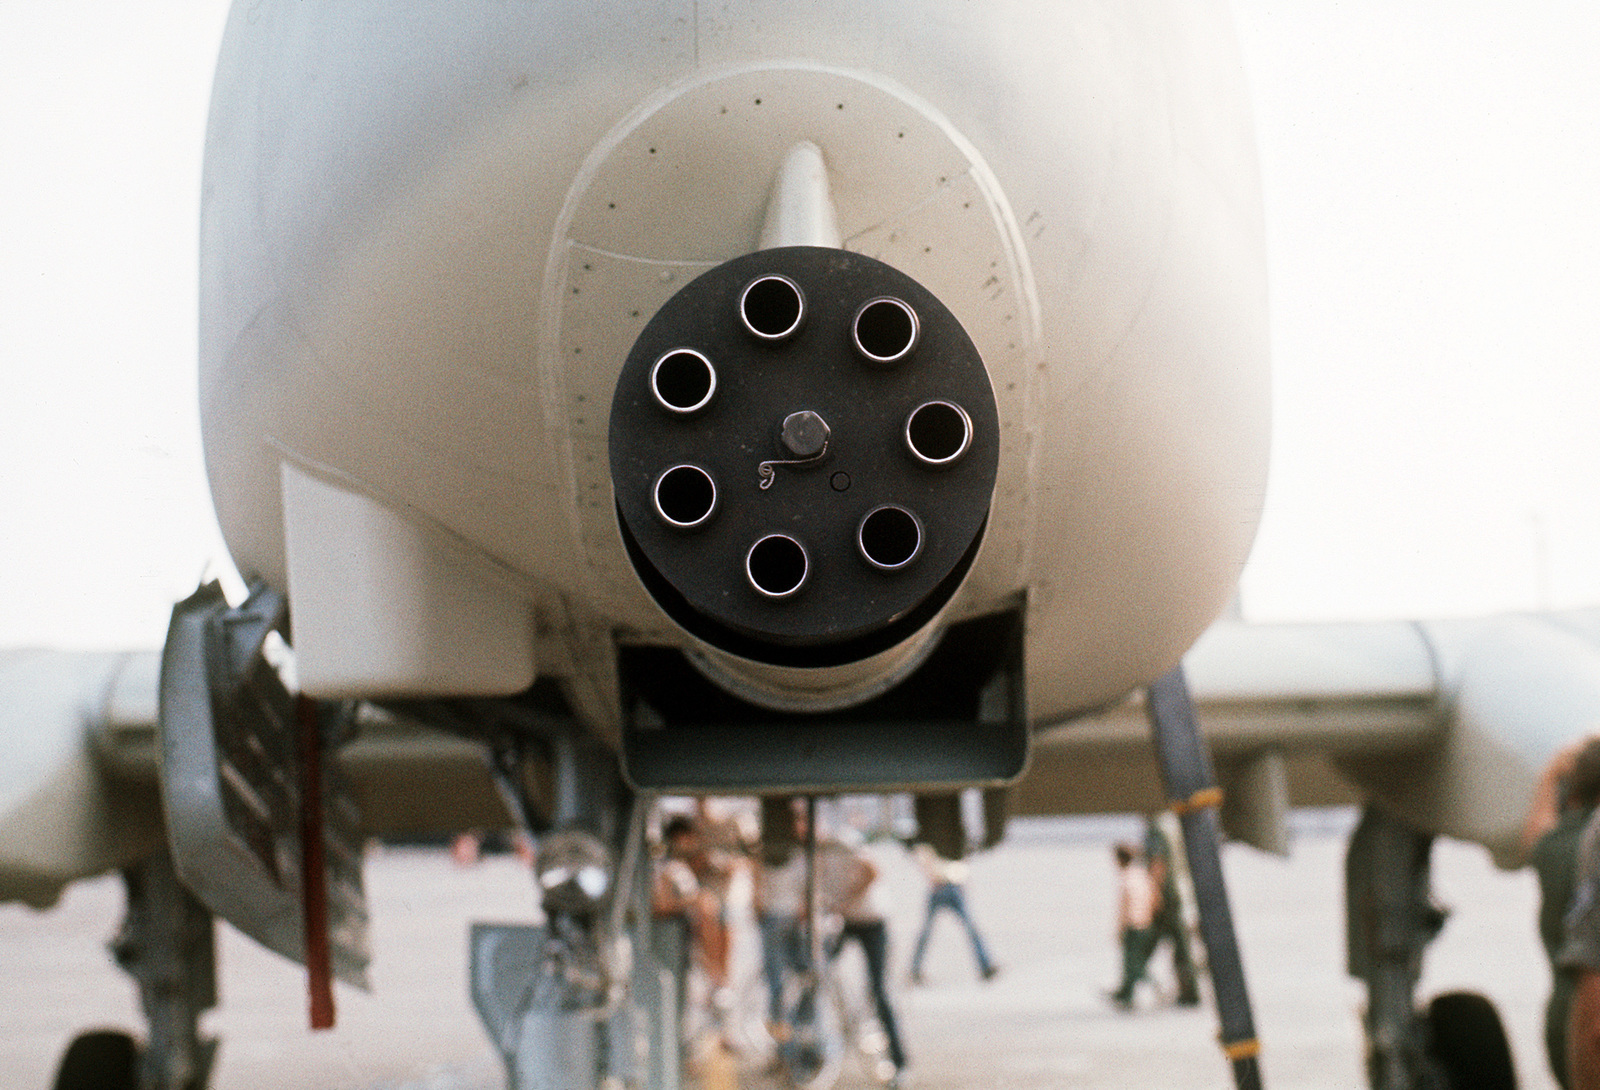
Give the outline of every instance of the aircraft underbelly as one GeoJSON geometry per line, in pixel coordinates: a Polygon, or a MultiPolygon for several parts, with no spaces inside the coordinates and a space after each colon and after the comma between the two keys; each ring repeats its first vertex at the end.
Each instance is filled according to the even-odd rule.
{"type": "Polygon", "coordinates": [[[202,400],[208,464],[221,523],[240,567],[319,605],[296,609],[296,639],[311,690],[331,694],[516,692],[536,674],[582,675],[609,641],[694,645],[645,590],[622,545],[607,459],[607,415],[623,360],[645,322],[695,275],[754,249],[782,158],[801,140],[820,148],[844,248],[884,261],[927,287],[957,316],[981,354],[999,411],[1000,463],[981,548],[940,623],[1026,605],[1030,716],[1043,720],[1108,701],[1172,665],[1226,601],[1252,541],[1266,472],[1267,402],[1263,245],[1248,118],[1225,11],[1178,5],[932,5],[915,19],[754,3],[718,13],[563,10],[552,24],[532,9],[357,9],[236,11],[223,48],[209,137],[202,265],[202,400]]]}

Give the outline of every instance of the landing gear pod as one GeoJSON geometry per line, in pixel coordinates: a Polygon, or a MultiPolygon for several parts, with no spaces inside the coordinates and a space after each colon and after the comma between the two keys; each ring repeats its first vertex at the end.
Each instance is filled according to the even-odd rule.
{"type": "Polygon", "coordinates": [[[727,262],[684,287],[649,321],[630,352],[617,384],[610,422],[610,460],[621,528],[632,562],[656,601],[679,625],[715,648],[752,660],[785,666],[832,666],[857,661],[894,646],[917,631],[949,601],[976,554],[989,511],[999,457],[999,419],[986,370],[972,342],[948,308],[915,281],[879,260],[822,246],[762,250],[727,262]],[[689,512],[663,515],[661,484],[686,476],[683,467],[695,467],[695,494],[714,496],[689,512]]]}

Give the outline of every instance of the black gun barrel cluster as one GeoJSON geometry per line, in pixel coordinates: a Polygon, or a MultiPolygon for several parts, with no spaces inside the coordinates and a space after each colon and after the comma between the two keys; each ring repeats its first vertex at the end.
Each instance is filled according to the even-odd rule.
{"type": "Polygon", "coordinates": [[[837,248],[787,247],[744,255],[703,274],[673,296],[646,324],[621,371],[610,418],[610,460],[620,527],[633,564],[654,598],[677,623],[712,646],[758,661],[789,665],[833,665],[868,657],[909,637],[949,601],[976,554],[988,516],[998,464],[1000,425],[988,374],[974,344],[949,309],[916,281],[881,261],[837,248]]]}

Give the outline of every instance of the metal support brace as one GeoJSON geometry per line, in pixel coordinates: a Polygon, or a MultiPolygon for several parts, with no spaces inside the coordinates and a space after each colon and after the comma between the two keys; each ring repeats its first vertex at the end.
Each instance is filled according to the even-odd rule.
{"type": "Polygon", "coordinates": [[[627,793],[610,750],[574,731],[554,731],[542,739],[554,776],[549,829],[534,824],[537,808],[525,794],[522,764],[529,751],[503,738],[492,754],[491,769],[512,810],[527,832],[541,831],[535,876],[547,922],[541,927],[474,924],[471,939],[471,975],[474,1004],[506,1064],[511,1090],[589,1090],[614,1084],[676,1090],[678,1069],[677,1015],[681,985],[682,939],[654,926],[649,909],[649,861],[644,851],[644,818],[649,798],[627,793]]]}
{"type": "Polygon", "coordinates": [[[139,1090],[203,1090],[208,1080],[218,1042],[199,1036],[199,1018],[216,1003],[216,957],[212,916],[178,878],[170,855],[165,850],[124,871],[128,909],[122,928],[110,947],[118,964],[136,980],[148,1026],[148,1041],[139,1061],[139,1090]]]}
{"type": "Polygon", "coordinates": [[[1178,666],[1148,687],[1147,712],[1169,804],[1182,825],[1184,843],[1199,908],[1202,937],[1206,945],[1221,1027],[1222,1046],[1239,1090],[1260,1090],[1259,1047],[1220,862],[1218,811],[1223,796],[1216,783],[1209,755],[1201,738],[1182,667],[1178,666]]]}

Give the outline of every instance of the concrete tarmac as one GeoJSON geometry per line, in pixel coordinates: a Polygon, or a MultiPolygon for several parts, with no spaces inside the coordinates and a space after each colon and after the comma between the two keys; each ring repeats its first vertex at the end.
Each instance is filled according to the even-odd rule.
{"type": "MultiPolygon", "coordinates": [[[[1132,819],[1016,821],[1005,845],[974,860],[968,903],[1003,971],[991,982],[979,982],[965,937],[947,916],[936,926],[921,988],[909,985],[905,965],[922,919],[924,884],[906,855],[892,844],[873,847],[894,906],[891,926],[897,995],[916,1087],[934,1090],[965,1088],[1228,1088],[1232,1081],[1216,1044],[1215,1010],[1171,1007],[1154,988],[1142,992],[1134,1013],[1117,1012],[1102,997],[1120,971],[1115,939],[1112,841],[1138,838],[1132,819]]],[[[466,998],[466,925],[473,919],[525,922],[533,913],[527,873],[506,856],[458,869],[443,850],[391,849],[373,853],[366,872],[374,916],[372,994],[339,988],[338,1028],[321,1034],[307,1030],[303,973],[225,927],[219,929],[222,1006],[207,1018],[207,1030],[224,1040],[214,1085],[223,1090],[489,1090],[503,1085],[503,1075],[466,998]]],[[[1224,848],[1224,864],[1261,1038],[1265,1084],[1273,1090],[1354,1090],[1364,1085],[1359,1013],[1363,991],[1343,974],[1342,841],[1354,815],[1339,811],[1297,815],[1294,852],[1283,860],[1235,844],[1224,848]]],[[[47,1088],[62,1049],[84,1027],[139,1025],[133,988],[103,951],[123,912],[120,880],[112,878],[77,885],[50,913],[0,906],[0,1087],[47,1088]]],[[[1476,846],[1440,841],[1434,853],[1435,894],[1454,914],[1428,955],[1423,994],[1467,987],[1490,995],[1507,1021],[1523,1090],[1553,1089],[1544,1061],[1541,1024],[1548,974],[1535,930],[1536,884],[1530,872],[1501,873],[1476,846]]],[[[859,1089],[876,1085],[858,1062],[847,1068],[839,1086],[859,1089]]],[[[747,1090],[772,1083],[747,1071],[740,1082],[747,1090]]],[[[1159,983],[1171,977],[1159,958],[1153,970],[1159,983]]]]}

